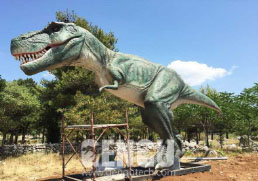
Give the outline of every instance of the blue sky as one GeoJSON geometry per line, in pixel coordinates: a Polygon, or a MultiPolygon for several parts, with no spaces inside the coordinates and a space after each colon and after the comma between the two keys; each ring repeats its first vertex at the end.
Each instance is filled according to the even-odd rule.
{"type": "MultiPolygon", "coordinates": [[[[122,52],[138,55],[143,57],[153,62],[172,67],[178,71],[186,81],[197,89],[201,86],[208,84],[219,91],[224,91],[237,93],[241,92],[244,88],[251,87],[258,81],[258,0],[217,0],[213,1],[201,0],[105,0],[76,0],[72,1],[64,0],[57,0],[53,1],[47,0],[41,1],[27,0],[0,1],[0,60],[1,64],[0,69],[0,75],[5,79],[9,81],[20,78],[28,78],[19,68],[19,62],[14,60],[10,53],[10,40],[16,36],[29,31],[42,29],[49,21],[55,21],[55,12],[60,10],[63,11],[67,9],[75,11],[78,15],[83,17],[94,24],[102,28],[107,32],[112,31],[118,39],[117,48],[122,52]]],[[[51,78],[47,72],[44,72],[30,77],[39,82],[42,78],[51,78]]]]}

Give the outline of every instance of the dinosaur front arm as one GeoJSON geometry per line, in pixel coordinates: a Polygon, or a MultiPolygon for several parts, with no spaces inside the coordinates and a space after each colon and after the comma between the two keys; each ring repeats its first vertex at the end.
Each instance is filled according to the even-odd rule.
{"type": "Polygon", "coordinates": [[[111,85],[106,85],[100,88],[99,89],[99,90],[101,93],[103,89],[108,89],[117,90],[119,85],[118,81],[116,80],[115,79],[113,83],[115,84],[111,85]]]}

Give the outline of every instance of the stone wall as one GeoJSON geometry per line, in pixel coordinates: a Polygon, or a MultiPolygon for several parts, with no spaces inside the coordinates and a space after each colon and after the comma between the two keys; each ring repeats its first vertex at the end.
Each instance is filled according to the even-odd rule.
{"type": "MultiPolygon", "coordinates": [[[[62,151],[62,144],[40,144],[20,145],[10,145],[0,146],[0,155],[5,157],[8,156],[17,156],[30,153],[44,152],[45,153],[61,153],[62,151]]],[[[160,148],[161,142],[154,143],[148,142],[150,143],[135,143],[131,144],[130,148],[133,152],[138,151],[148,152],[151,151],[156,151],[160,148]]],[[[185,141],[185,149],[187,150],[191,150],[195,152],[198,151],[206,151],[209,149],[206,147],[204,147],[197,145],[193,142],[189,143],[185,141]]],[[[121,148],[123,151],[127,151],[126,144],[123,142],[117,142],[113,147],[115,150],[118,149],[121,151],[121,148]]],[[[66,154],[71,153],[73,153],[73,151],[69,144],[65,144],[65,152],[66,154]]],[[[80,153],[81,149],[81,144],[73,144],[76,150],[80,153]]]]}
{"type": "MultiPolygon", "coordinates": [[[[0,157],[13,156],[17,156],[29,153],[43,152],[46,153],[61,153],[62,151],[62,144],[33,144],[29,145],[10,145],[0,146],[0,157]]],[[[133,152],[138,151],[143,152],[156,151],[160,148],[161,142],[154,143],[148,142],[150,143],[135,143],[131,144],[130,148],[133,152]]],[[[205,153],[213,150],[211,150],[206,146],[197,145],[195,142],[188,142],[187,141],[183,142],[184,146],[183,146],[186,151],[190,150],[191,151],[195,153],[196,153],[200,152],[205,153]]],[[[127,151],[126,144],[123,142],[118,142],[112,147],[116,150],[117,149],[125,151],[127,151]]],[[[226,146],[223,147],[230,150],[234,150],[237,149],[241,150],[241,147],[237,146],[234,144],[226,146]]],[[[72,153],[74,152],[68,143],[65,146],[65,154],[72,153]]],[[[76,150],[80,153],[81,151],[81,144],[73,144],[76,150]]],[[[257,146],[255,150],[253,151],[258,151],[257,146]]]]}
{"type": "MultiPolygon", "coordinates": [[[[58,144],[39,144],[21,145],[8,145],[0,146],[0,156],[4,157],[9,156],[17,156],[30,153],[42,152],[47,153],[57,153],[62,152],[62,144],[58,144]]],[[[71,153],[73,152],[72,149],[69,144],[66,144],[65,147],[66,155],[67,153],[71,153]]],[[[79,151],[80,153],[80,149],[79,149],[80,145],[78,144],[79,145],[74,145],[75,149],[79,150],[79,151]]]]}

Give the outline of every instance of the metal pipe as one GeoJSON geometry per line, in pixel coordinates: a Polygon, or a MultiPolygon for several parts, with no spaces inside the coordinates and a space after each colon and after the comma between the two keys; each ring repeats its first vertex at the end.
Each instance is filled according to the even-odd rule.
{"type": "Polygon", "coordinates": [[[129,180],[132,181],[131,172],[131,168],[130,157],[131,159],[130,152],[130,137],[129,126],[128,121],[129,123],[128,118],[128,111],[126,108],[126,125],[127,123],[126,127],[127,137],[126,139],[127,143],[128,157],[128,161],[129,173],[128,171],[129,176],[129,180]]]}
{"type": "Polygon", "coordinates": [[[183,158],[181,159],[192,160],[198,160],[196,161],[203,160],[226,160],[229,158],[225,157],[198,157],[194,158],[183,158]]]}
{"type": "Polygon", "coordinates": [[[95,142],[95,138],[94,123],[94,114],[92,111],[91,120],[91,131],[92,143],[93,159],[92,167],[93,171],[93,181],[97,180],[96,179],[96,172],[95,174],[96,170],[95,163],[96,159],[96,155],[95,142]]]}
{"type": "Polygon", "coordinates": [[[74,147],[70,140],[66,137],[67,142],[69,143],[73,151],[77,157],[85,171],[86,173],[87,171],[87,170],[85,166],[84,166],[82,161],[80,157],[74,147]]]}
{"type": "Polygon", "coordinates": [[[100,141],[99,140],[108,128],[104,128],[104,129],[97,139],[96,142],[100,141]]]}
{"type": "Polygon", "coordinates": [[[65,150],[65,143],[64,128],[64,114],[62,117],[62,178],[64,178],[65,174],[65,156],[64,158],[65,150]]]}
{"type": "Polygon", "coordinates": [[[70,157],[65,164],[65,167],[73,157],[75,154],[74,152],[71,157],[70,155],[70,157]]]}

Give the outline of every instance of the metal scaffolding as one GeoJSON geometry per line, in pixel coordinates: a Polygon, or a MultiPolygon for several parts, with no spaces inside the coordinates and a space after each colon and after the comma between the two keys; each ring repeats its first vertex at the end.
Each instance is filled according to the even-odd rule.
{"type": "MultiPolygon", "coordinates": [[[[64,120],[63,116],[62,123],[62,128],[61,132],[62,138],[62,177],[63,179],[76,180],[78,181],[79,179],[68,176],[65,173],[65,169],[67,165],[72,158],[76,155],[76,156],[80,162],[86,174],[87,171],[79,155],[77,150],[74,147],[69,137],[75,129],[76,130],[81,130],[90,131],[92,142],[93,161],[92,168],[92,180],[96,181],[96,168],[94,162],[95,164],[96,158],[96,150],[95,146],[96,144],[105,132],[109,129],[116,129],[120,135],[122,135],[126,141],[128,154],[128,162],[127,166],[128,172],[128,178],[126,179],[132,180],[131,172],[130,153],[130,137],[128,121],[128,112],[126,109],[126,115],[125,113],[126,119],[126,123],[122,124],[98,124],[94,125],[94,115],[92,112],[91,117],[91,124],[89,125],[69,125],[65,126],[64,120]],[[71,147],[73,151],[73,154],[69,157],[67,161],[65,159],[65,142],[67,141],[71,147]],[[97,129],[102,129],[102,131],[100,135],[95,140],[95,130],[97,129]],[[126,129],[126,135],[124,134],[123,133],[120,129],[126,129]],[[68,133],[64,133],[66,129],[68,133]]],[[[124,159],[123,162],[125,163],[124,159]]]]}

